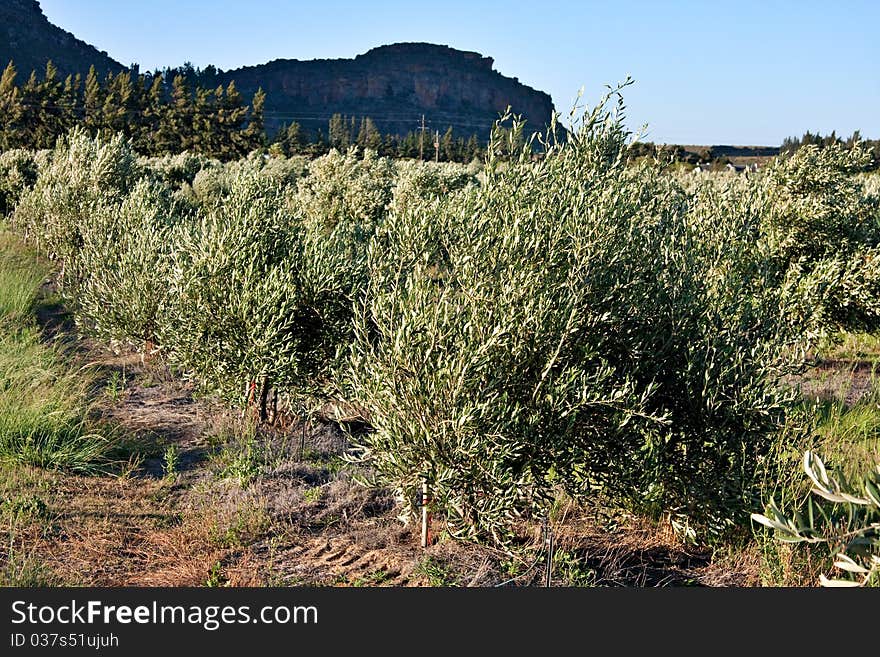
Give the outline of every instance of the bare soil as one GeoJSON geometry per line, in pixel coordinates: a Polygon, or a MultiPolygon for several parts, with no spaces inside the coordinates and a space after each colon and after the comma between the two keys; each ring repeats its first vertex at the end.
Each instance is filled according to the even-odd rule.
{"type": "Polygon", "coordinates": [[[872,391],[877,365],[874,361],[855,359],[823,359],[815,366],[799,377],[796,383],[805,397],[828,401],[837,400],[841,401],[848,407],[854,405],[872,391]]]}

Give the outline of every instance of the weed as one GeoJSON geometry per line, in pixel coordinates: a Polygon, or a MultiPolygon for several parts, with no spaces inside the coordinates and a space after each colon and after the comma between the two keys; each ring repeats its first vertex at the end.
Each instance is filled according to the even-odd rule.
{"type": "Polygon", "coordinates": [[[121,399],[125,392],[127,380],[124,366],[121,371],[115,370],[112,372],[105,387],[106,394],[112,402],[117,402],[121,399]]]}
{"type": "Polygon", "coordinates": [[[594,586],[596,579],[596,571],[586,565],[584,559],[578,557],[574,552],[565,550],[556,550],[553,555],[553,570],[556,577],[561,577],[567,586],[578,587],[585,587],[594,586]]]}
{"type": "Polygon", "coordinates": [[[385,570],[380,568],[358,577],[351,581],[350,584],[353,587],[367,587],[380,586],[391,579],[391,575],[385,570]]]}
{"type": "Polygon", "coordinates": [[[238,548],[251,544],[263,536],[268,530],[271,523],[268,513],[264,507],[253,502],[249,502],[235,510],[229,518],[217,518],[210,530],[210,539],[213,544],[222,548],[238,548]]]}
{"type": "Polygon", "coordinates": [[[320,500],[322,493],[322,486],[315,486],[307,489],[303,492],[303,497],[306,502],[311,504],[316,502],[320,500]]]}
{"type": "Polygon", "coordinates": [[[125,480],[129,479],[142,467],[144,459],[143,455],[137,454],[130,454],[126,462],[122,464],[118,475],[120,479],[125,480]]]}
{"type": "Polygon", "coordinates": [[[163,464],[164,478],[173,480],[176,476],[176,472],[179,464],[179,449],[176,444],[171,443],[166,448],[163,457],[163,464]]]}
{"type": "Polygon", "coordinates": [[[218,561],[213,564],[210,569],[205,584],[206,587],[223,587],[228,585],[228,581],[223,572],[222,564],[218,561]]]}
{"type": "Polygon", "coordinates": [[[426,578],[430,586],[437,587],[457,587],[459,585],[448,566],[436,558],[430,555],[423,558],[417,565],[414,571],[417,575],[421,575],[426,578]]]}
{"type": "Polygon", "coordinates": [[[3,500],[0,504],[0,514],[11,516],[14,522],[17,522],[24,519],[40,519],[48,517],[48,505],[40,498],[30,494],[20,494],[13,497],[9,497],[3,500]]]}
{"type": "Polygon", "coordinates": [[[242,487],[246,487],[261,473],[266,461],[265,451],[257,441],[255,427],[249,423],[242,426],[240,435],[230,437],[225,431],[209,438],[209,444],[216,445],[217,450],[212,458],[217,468],[219,478],[231,478],[237,480],[242,487]]]}
{"type": "Polygon", "coordinates": [[[6,564],[0,572],[0,587],[40,587],[55,586],[59,584],[57,576],[47,567],[43,561],[34,555],[24,555],[14,551],[9,554],[6,564]]]}

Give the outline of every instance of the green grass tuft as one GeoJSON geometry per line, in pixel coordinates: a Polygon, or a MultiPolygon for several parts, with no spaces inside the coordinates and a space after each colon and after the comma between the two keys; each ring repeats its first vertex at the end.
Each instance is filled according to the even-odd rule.
{"type": "Polygon", "coordinates": [[[87,391],[91,383],[89,375],[76,369],[58,348],[44,342],[34,316],[40,297],[40,287],[49,273],[49,269],[7,233],[0,232],[0,380],[0,461],[85,472],[98,470],[112,445],[112,441],[97,433],[89,417],[87,391]]]}

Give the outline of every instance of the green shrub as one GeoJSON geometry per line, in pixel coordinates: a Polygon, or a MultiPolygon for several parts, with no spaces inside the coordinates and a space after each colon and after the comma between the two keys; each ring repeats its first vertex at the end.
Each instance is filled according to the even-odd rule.
{"type": "Polygon", "coordinates": [[[204,169],[222,167],[219,161],[200,154],[192,153],[187,151],[176,155],[167,155],[160,157],[141,157],[138,161],[141,166],[152,173],[161,181],[173,189],[178,190],[187,185],[192,185],[198,173],[204,169]]]}
{"type": "MultiPolygon", "coordinates": [[[[563,145],[554,145],[540,162],[532,162],[530,146],[508,165],[489,159],[483,186],[432,203],[407,205],[389,216],[369,249],[369,283],[355,319],[356,339],[352,352],[351,395],[364,409],[374,430],[360,439],[359,458],[375,466],[373,483],[394,489],[409,518],[414,516],[421,483],[427,480],[435,506],[444,512],[454,535],[503,540],[515,516],[544,509],[559,487],[580,500],[600,489],[615,500],[705,520],[743,519],[744,500],[753,500],[757,466],[778,427],[786,402],[774,386],[779,311],[753,244],[759,218],[736,198],[693,202],[654,166],[626,167],[626,133],[616,113],[601,103],[563,145]]],[[[510,153],[511,148],[491,144],[490,152],[510,153]]]]}
{"type": "Polygon", "coordinates": [[[15,207],[23,193],[32,188],[36,181],[38,172],[38,166],[36,157],[34,152],[18,149],[13,149],[0,154],[0,216],[4,216],[10,213],[15,207]]]}
{"type": "Polygon", "coordinates": [[[867,196],[876,200],[880,200],[880,173],[873,173],[862,177],[861,179],[864,184],[865,190],[867,196]]]}
{"type": "Polygon", "coordinates": [[[296,185],[299,180],[308,174],[308,159],[302,156],[280,157],[275,157],[265,158],[261,155],[263,166],[261,170],[261,175],[269,180],[281,185],[296,185]]]}
{"type": "Polygon", "coordinates": [[[328,229],[333,229],[340,220],[374,224],[380,221],[391,198],[394,179],[394,166],[385,158],[379,158],[374,151],[366,150],[360,158],[353,147],[349,152],[343,155],[334,149],[328,154],[313,161],[309,168],[309,175],[301,180],[298,187],[297,204],[302,215],[311,222],[320,222],[328,229]]]}
{"type": "Polygon", "coordinates": [[[375,225],[362,218],[338,215],[333,226],[326,225],[323,214],[307,216],[298,205],[298,197],[256,170],[233,181],[231,190],[205,210],[197,221],[179,225],[172,237],[169,303],[159,340],[169,349],[172,358],[207,385],[238,401],[245,395],[257,397],[263,407],[269,387],[285,389],[288,393],[314,392],[324,387],[340,346],[350,339],[353,291],[363,286],[367,246],[375,225]]]}
{"type": "Polygon", "coordinates": [[[76,258],[79,280],[76,293],[77,320],[101,339],[126,343],[139,348],[157,341],[159,314],[167,304],[168,284],[171,274],[172,230],[181,212],[173,200],[168,188],[156,182],[140,180],[118,206],[104,206],[98,209],[82,232],[82,247],[76,258]]]}
{"type": "Polygon", "coordinates": [[[232,191],[192,222],[181,223],[174,231],[168,294],[169,305],[160,325],[159,338],[174,360],[193,373],[206,385],[239,400],[247,384],[256,381],[280,384],[288,382],[296,373],[298,342],[292,331],[297,312],[295,259],[297,250],[289,217],[280,211],[283,201],[280,188],[253,177],[243,177],[233,183],[232,191]]]}
{"type": "Polygon", "coordinates": [[[307,160],[302,157],[293,157],[287,158],[279,157],[269,158],[258,152],[253,152],[246,158],[216,166],[203,168],[195,176],[191,184],[193,196],[203,205],[211,205],[229,194],[238,179],[242,178],[258,177],[270,183],[285,187],[295,187],[298,181],[306,174],[308,169],[307,160]]]}
{"type": "Polygon", "coordinates": [[[136,156],[130,144],[119,135],[106,142],[91,138],[81,129],[74,129],[69,135],[58,140],[50,161],[41,170],[34,187],[23,195],[13,214],[13,224],[41,253],[61,263],[63,268],[60,282],[65,285],[72,276],[65,276],[67,266],[73,263],[83,244],[83,230],[103,208],[117,204],[128,194],[142,173],[136,162],[136,156]]]}
{"type": "Polygon", "coordinates": [[[834,145],[824,148],[808,145],[798,150],[792,157],[779,161],[767,171],[763,182],[764,214],[763,232],[772,254],[771,262],[778,272],[780,289],[800,311],[792,320],[807,327],[807,336],[812,339],[836,330],[874,331],[880,328],[880,201],[867,193],[864,178],[855,175],[869,164],[872,155],[864,149],[834,145]]]}
{"type": "Polygon", "coordinates": [[[444,163],[440,164],[411,161],[401,161],[396,163],[397,177],[389,210],[393,212],[402,212],[409,206],[429,203],[477,183],[477,177],[464,166],[444,163]]]}

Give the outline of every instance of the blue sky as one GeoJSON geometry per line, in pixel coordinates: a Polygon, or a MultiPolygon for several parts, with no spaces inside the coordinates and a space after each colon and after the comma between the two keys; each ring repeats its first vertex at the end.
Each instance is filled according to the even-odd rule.
{"type": "Polygon", "coordinates": [[[625,92],[629,128],[636,130],[647,123],[649,140],[663,143],[777,145],[786,136],[811,131],[849,133],[859,128],[866,137],[880,138],[880,1],[796,1],[708,0],[704,2],[570,1],[546,0],[528,3],[460,1],[433,3],[406,1],[361,2],[254,0],[238,2],[218,0],[39,0],[48,19],[126,64],[139,63],[144,70],[191,61],[196,66],[214,65],[226,69],[282,58],[302,59],[352,57],[380,44],[425,40],[494,57],[496,71],[551,94],[558,110],[566,114],[581,86],[588,103],[600,97],[604,87],[631,75],[637,82],[625,92]]]}

